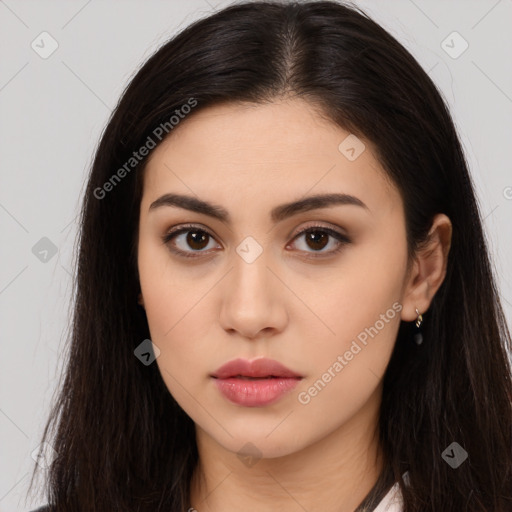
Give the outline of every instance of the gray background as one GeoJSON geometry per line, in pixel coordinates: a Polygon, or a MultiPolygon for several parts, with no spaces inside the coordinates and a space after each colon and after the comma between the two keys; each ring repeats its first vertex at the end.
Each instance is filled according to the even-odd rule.
{"type": "MultiPolygon", "coordinates": [[[[0,148],[1,160],[0,215],[1,256],[0,275],[0,323],[1,335],[0,382],[0,512],[25,510],[45,502],[23,503],[33,462],[30,454],[37,448],[62,363],[62,352],[70,321],[71,281],[77,216],[87,174],[99,136],[126,83],[145,59],[175,32],[197,18],[231,3],[212,0],[174,1],[0,1],[0,31],[2,39],[0,59],[0,148]],[[51,42],[42,32],[47,31],[58,44],[57,50],[45,60],[31,46],[32,42],[47,52],[51,42]],[[41,252],[41,248],[54,246],[55,254],[41,252]]],[[[411,51],[445,94],[457,125],[475,182],[507,317],[512,325],[512,231],[510,227],[512,208],[512,177],[509,152],[512,139],[512,72],[510,64],[512,0],[473,1],[377,0],[357,2],[411,51]],[[453,59],[464,47],[464,39],[469,45],[465,51],[453,59]],[[450,36],[455,30],[463,37],[450,36]]]]}

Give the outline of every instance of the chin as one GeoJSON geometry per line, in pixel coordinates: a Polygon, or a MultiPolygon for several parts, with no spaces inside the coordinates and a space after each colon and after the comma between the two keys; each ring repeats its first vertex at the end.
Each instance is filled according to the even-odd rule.
{"type": "Polygon", "coordinates": [[[232,438],[224,432],[221,438],[214,436],[215,441],[219,444],[226,450],[234,453],[242,459],[248,456],[254,457],[256,459],[262,458],[271,459],[287,456],[301,450],[305,447],[305,443],[300,442],[287,432],[279,432],[276,430],[272,432],[272,428],[252,426],[253,428],[244,428],[242,432],[232,429],[228,429],[233,436],[232,438]]]}

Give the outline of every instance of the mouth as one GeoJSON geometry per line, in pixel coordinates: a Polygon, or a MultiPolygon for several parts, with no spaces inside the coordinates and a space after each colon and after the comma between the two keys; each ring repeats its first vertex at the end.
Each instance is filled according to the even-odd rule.
{"type": "Polygon", "coordinates": [[[219,368],[210,376],[219,379],[233,378],[248,379],[292,378],[302,378],[301,375],[291,370],[282,364],[274,360],[266,358],[261,358],[250,360],[238,358],[230,361],[219,368]]]}
{"type": "Polygon", "coordinates": [[[229,378],[248,380],[256,380],[275,379],[282,378],[284,377],[275,376],[271,375],[259,377],[254,377],[242,375],[235,375],[229,378]]]}
{"type": "Polygon", "coordinates": [[[246,407],[262,407],[276,402],[294,388],[303,377],[274,360],[261,358],[250,361],[243,359],[237,359],[229,362],[218,369],[215,373],[210,376],[214,381],[217,388],[226,399],[232,403],[246,407]]]}

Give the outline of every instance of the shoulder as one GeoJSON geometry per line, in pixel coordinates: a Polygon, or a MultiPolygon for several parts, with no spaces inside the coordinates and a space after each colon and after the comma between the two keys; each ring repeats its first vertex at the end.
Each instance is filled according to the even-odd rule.
{"type": "Polygon", "coordinates": [[[35,509],[29,512],[51,512],[50,506],[46,505],[36,509],[35,509]]]}

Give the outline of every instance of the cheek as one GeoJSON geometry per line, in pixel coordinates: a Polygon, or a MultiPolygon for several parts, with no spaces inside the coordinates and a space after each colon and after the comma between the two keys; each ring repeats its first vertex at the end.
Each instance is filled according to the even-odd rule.
{"type": "Polygon", "coordinates": [[[185,293],[180,287],[180,283],[172,283],[163,276],[162,277],[154,282],[150,293],[145,297],[146,311],[151,339],[154,344],[159,348],[160,353],[156,360],[160,373],[168,390],[180,404],[187,404],[187,413],[194,415],[201,411],[194,411],[195,402],[191,397],[200,396],[206,372],[205,363],[208,356],[208,352],[199,340],[208,340],[205,323],[198,302],[207,289],[193,293],[185,293]]]}
{"type": "Polygon", "coordinates": [[[190,395],[195,396],[200,382],[197,375],[204,375],[205,353],[203,343],[197,340],[208,340],[207,326],[211,324],[205,321],[201,312],[207,299],[205,295],[212,286],[214,282],[202,273],[174,263],[167,250],[152,239],[141,234],[138,252],[138,263],[140,282],[151,340],[161,351],[156,361],[163,379],[170,392],[178,402],[190,401],[190,395]]]}
{"type": "Polygon", "coordinates": [[[322,293],[310,294],[309,298],[315,297],[312,308],[330,329],[322,329],[323,336],[308,336],[315,342],[304,350],[314,350],[312,354],[317,376],[323,373],[337,361],[337,357],[346,355],[342,364],[344,377],[338,380],[354,379],[354,384],[358,385],[363,375],[375,373],[374,380],[382,376],[393,349],[400,323],[401,299],[402,286],[406,270],[407,256],[405,238],[383,232],[381,236],[372,238],[372,243],[365,244],[347,254],[341,265],[324,277],[324,284],[316,287],[322,293]]]}
{"type": "Polygon", "coordinates": [[[365,282],[357,278],[359,273],[354,273],[344,286],[338,287],[338,300],[331,298],[320,315],[329,320],[330,325],[335,335],[326,334],[315,343],[304,347],[304,354],[307,359],[309,372],[308,377],[297,390],[296,397],[299,409],[313,424],[317,424],[317,418],[326,418],[326,411],[329,411],[329,420],[323,420],[322,429],[328,430],[348,421],[357,414],[377,391],[381,382],[393,350],[400,322],[401,305],[399,301],[399,287],[388,273],[388,279],[381,280],[377,285],[371,278],[377,278],[378,274],[363,274],[369,278],[365,282]],[[340,289],[348,293],[340,293],[340,289]]]}
{"type": "Polygon", "coordinates": [[[177,267],[168,249],[159,240],[157,235],[152,233],[149,229],[140,233],[138,252],[138,266],[141,290],[144,298],[144,304],[149,325],[152,335],[156,338],[161,338],[166,335],[173,326],[179,322],[180,318],[184,317],[188,309],[193,305],[188,303],[193,299],[193,285],[188,281],[185,267],[177,267]]]}
{"type": "Polygon", "coordinates": [[[139,241],[138,254],[138,267],[141,290],[144,298],[144,306],[152,342],[157,345],[161,352],[158,360],[165,358],[166,344],[165,339],[171,339],[174,327],[185,314],[185,303],[179,283],[176,279],[176,274],[171,274],[168,267],[169,259],[162,247],[147,234],[141,233],[139,241]]]}

